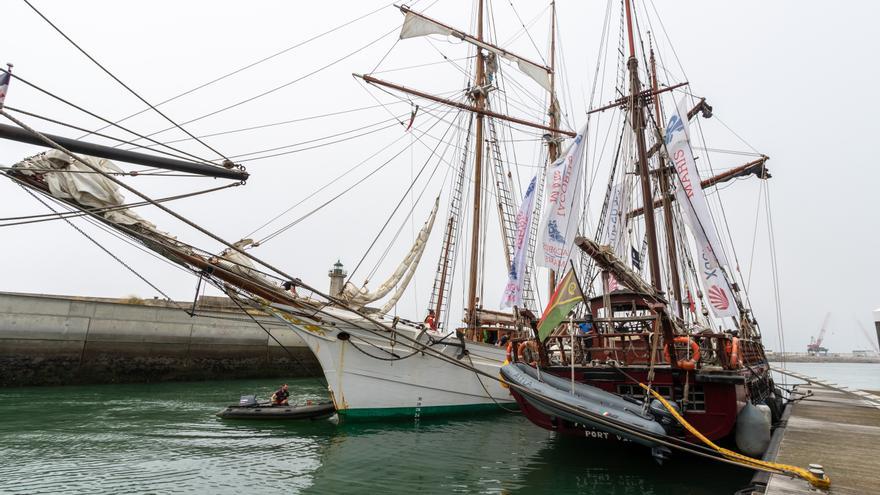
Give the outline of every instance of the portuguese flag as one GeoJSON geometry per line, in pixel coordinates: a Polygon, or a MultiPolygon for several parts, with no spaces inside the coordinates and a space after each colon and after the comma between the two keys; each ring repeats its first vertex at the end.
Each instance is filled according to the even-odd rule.
{"type": "Polygon", "coordinates": [[[541,319],[538,324],[538,337],[543,342],[550,334],[568,315],[571,310],[584,299],[573,269],[569,269],[568,273],[560,281],[545,309],[541,319]]]}

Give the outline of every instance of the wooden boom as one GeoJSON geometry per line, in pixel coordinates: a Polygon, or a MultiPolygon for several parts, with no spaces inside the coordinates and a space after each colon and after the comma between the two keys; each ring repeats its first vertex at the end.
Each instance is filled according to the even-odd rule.
{"type": "Polygon", "coordinates": [[[474,106],[448,99],[429,94],[424,92],[378,79],[368,75],[352,74],[356,77],[358,77],[369,83],[375,84],[397,90],[419,97],[478,114],[511,122],[538,129],[573,137],[577,135],[575,132],[554,128],[553,127],[498,113],[490,110],[480,109],[474,106]]]}

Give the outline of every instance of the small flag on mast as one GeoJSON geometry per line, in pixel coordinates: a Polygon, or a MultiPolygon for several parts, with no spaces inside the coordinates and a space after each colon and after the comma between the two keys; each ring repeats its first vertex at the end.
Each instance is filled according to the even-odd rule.
{"type": "Polygon", "coordinates": [[[12,64],[7,64],[7,70],[3,72],[0,76],[0,109],[2,109],[11,79],[12,64]]]}
{"type": "Polygon", "coordinates": [[[574,270],[569,270],[559,283],[545,310],[543,315],[538,324],[538,336],[541,341],[545,340],[550,334],[568,315],[571,310],[584,299],[578,283],[574,270]]]}

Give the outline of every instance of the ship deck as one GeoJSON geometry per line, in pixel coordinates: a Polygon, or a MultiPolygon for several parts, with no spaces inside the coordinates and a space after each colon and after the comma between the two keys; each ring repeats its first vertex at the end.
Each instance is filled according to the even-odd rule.
{"type": "MultiPolygon", "coordinates": [[[[805,393],[811,390],[812,396],[793,404],[783,417],[784,427],[780,429],[764,459],[782,463],[805,467],[812,463],[821,464],[831,480],[830,494],[853,494],[880,493],[880,460],[877,453],[877,447],[880,443],[880,407],[855,395],[814,384],[797,386],[797,391],[805,393]]],[[[785,495],[809,493],[818,493],[805,481],[775,474],[754,479],[759,485],[766,483],[765,495],[785,495]]]]}

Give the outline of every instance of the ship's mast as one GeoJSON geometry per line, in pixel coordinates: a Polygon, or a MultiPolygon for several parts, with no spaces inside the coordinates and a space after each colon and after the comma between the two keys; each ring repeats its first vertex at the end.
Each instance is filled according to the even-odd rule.
{"type": "MultiPolygon", "coordinates": [[[[549,106],[548,112],[549,116],[549,126],[554,129],[558,128],[559,107],[556,103],[555,80],[555,42],[556,16],[555,1],[551,1],[551,32],[549,62],[549,66],[551,70],[549,75],[550,81],[549,106]]],[[[559,155],[559,135],[555,132],[551,132],[548,144],[548,166],[556,161],[559,155]]],[[[551,269],[548,275],[548,287],[549,285],[548,297],[554,293],[555,289],[556,275],[555,271],[551,269]]]]}
{"type": "MultiPolygon", "coordinates": [[[[547,132],[551,139],[548,144],[551,161],[559,156],[559,136],[575,137],[577,133],[557,128],[559,121],[555,93],[551,88],[550,120],[548,124],[534,122],[490,110],[487,101],[488,90],[484,50],[516,63],[520,69],[544,88],[552,87],[554,79],[553,69],[535,62],[483,40],[484,26],[484,0],[478,0],[477,31],[474,37],[451,26],[411,10],[405,6],[398,7],[408,19],[414,19],[429,26],[433,31],[453,36],[477,47],[475,75],[468,92],[469,104],[455,100],[444,98],[411,88],[376,78],[368,74],[352,74],[368,83],[389,88],[475,114],[476,128],[474,135],[474,189],[471,244],[470,248],[468,293],[465,302],[465,318],[468,330],[477,327],[476,315],[478,307],[477,290],[479,286],[482,206],[484,138],[484,122],[486,117],[510,122],[547,132]],[[547,80],[538,74],[547,74],[547,80]]],[[[442,291],[448,279],[446,275],[447,261],[441,261],[435,285],[442,291]]],[[[407,33],[405,26],[400,37],[406,38],[426,35],[417,29],[407,33]]],[[[443,296],[439,295],[436,300],[435,311],[439,316],[443,296]]],[[[551,52],[555,52],[555,1],[553,19],[554,39],[551,52]]],[[[448,258],[450,252],[447,246],[442,259],[448,258]]],[[[556,57],[551,53],[551,62],[556,57]]],[[[447,231],[447,240],[451,238],[447,231]]]]}
{"type": "MultiPolygon", "coordinates": [[[[471,240],[469,285],[467,306],[468,310],[467,324],[469,329],[474,329],[477,325],[477,317],[476,296],[479,272],[478,268],[479,260],[481,204],[482,200],[482,181],[483,135],[483,125],[484,115],[478,112],[476,116],[473,207],[472,235],[471,240]]],[[[484,60],[481,47],[477,47],[474,87],[471,93],[474,101],[474,105],[479,112],[485,109],[485,101],[484,87],[485,83],[484,60]]],[[[478,41],[483,41],[483,0],[479,0],[476,37],[478,41]]]]}
{"type": "MultiPolygon", "coordinates": [[[[675,233],[673,229],[673,219],[670,196],[668,168],[664,162],[663,156],[661,154],[658,161],[659,165],[659,180],[662,200],[666,243],[673,293],[679,317],[683,317],[682,308],[681,288],[679,277],[675,233]]],[[[655,117],[658,127],[658,139],[663,140],[663,131],[659,127],[664,120],[661,111],[659,94],[657,95],[658,88],[655,58],[653,48],[650,53],[651,75],[652,92],[654,93],[655,117]]]]}
{"type": "MultiPolygon", "coordinates": [[[[625,0],[625,12],[628,34],[629,52],[628,69],[630,73],[631,95],[631,115],[632,127],[636,138],[638,154],[638,168],[641,182],[643,205],[653,205],[653,198],[647,161],[647,152],[644,133],[645,127],[643,108],[643,99],[640,94],[640,84],[638,74],[638,62],[636,57],[630,0],[625,0]]],[[[662,283],[656,239],[656,229],[654,216],[652,211],[644,216],[652,287],[660,294],[662,291],[662,283]]]]}

